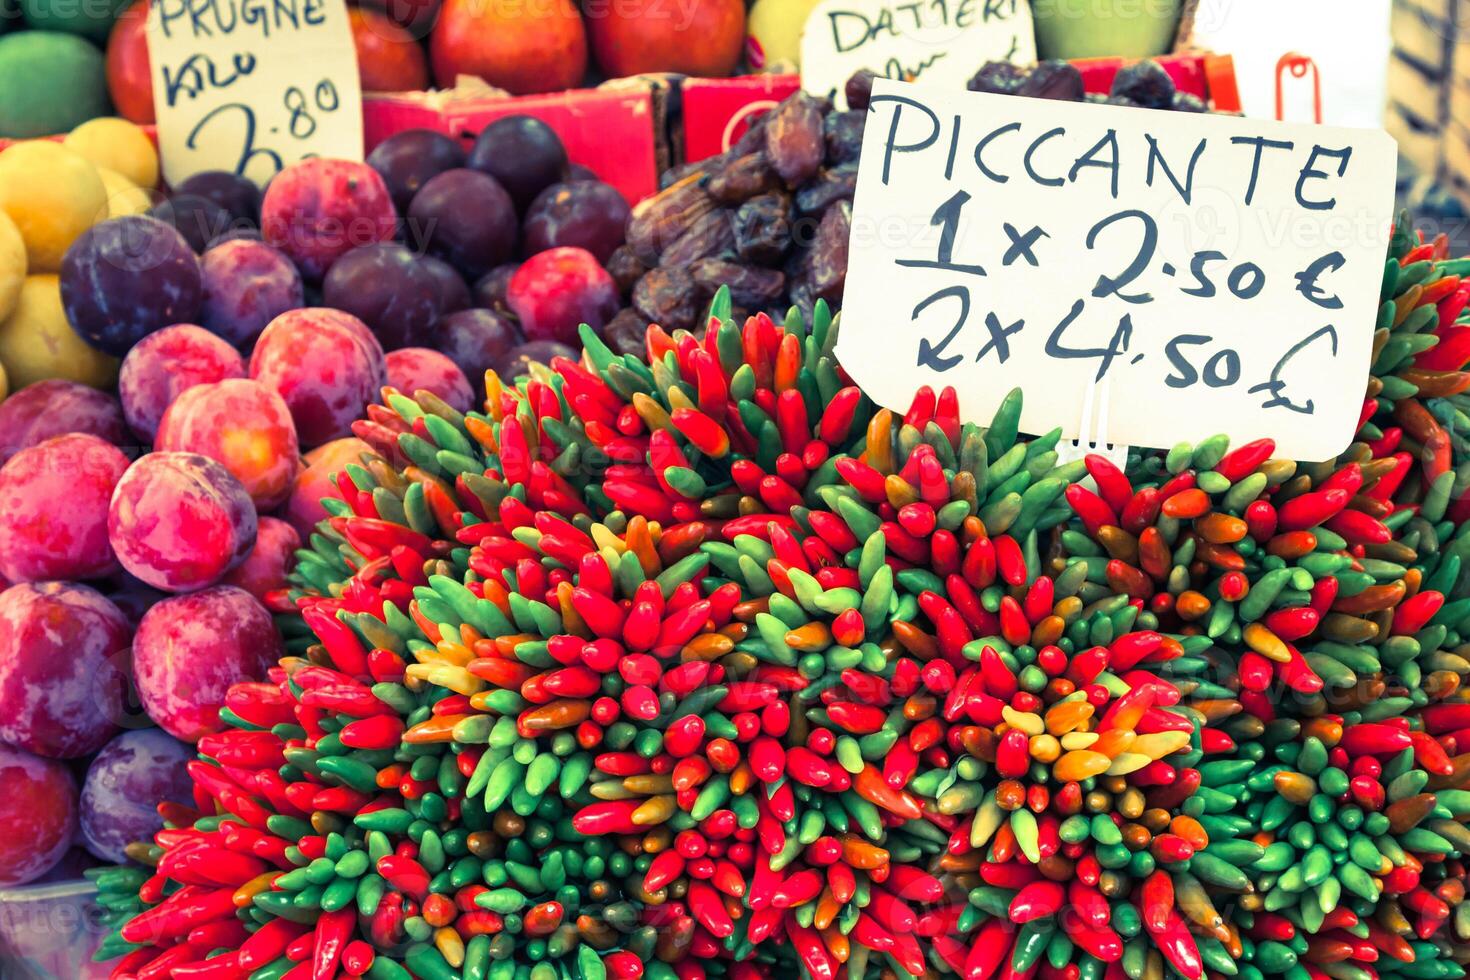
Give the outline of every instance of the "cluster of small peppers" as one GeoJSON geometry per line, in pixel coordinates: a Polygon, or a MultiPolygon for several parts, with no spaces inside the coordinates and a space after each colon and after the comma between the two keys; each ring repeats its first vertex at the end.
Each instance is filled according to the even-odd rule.
{"type": "Polygon", "coordinates": [[[122,886],[135,901],[115,906],[128,914],[99,956],[123,955],[116,976],[202,978],[365,976],[377,978],[533,977],[680,976],[668,968],[646,970],[637,964],[682,958],[670,922],[644,905],[637,879],[672,836],[652,834],[640,840],[588,840],[573,829],[565,801],[581,757],[571,735],[541,748],[520,736],[512,723],[462,731],[460,740],[411,738],[415,730],[444,728],[443,718],[463,716],[465,698],[444,687],[414,682],[399,652],[382,646],[369,651],[354,632],[318,624],[322,641],[307,658],[285,658],[267,681],[234,686],[220,715],[232,727],[200,740],[198,760],[190,764],[197,810],[170,812],[167,828],[131,855],[149,873],[140,881],[137,869],[108,869],[97,876],[105,901],[122,886]],[[547,792],[558,778],[563,792],[547,792]]]}
{"type": "Polygon", "coordinates": [[[1352,721],[1328,713],[1307,719],[1277,719],[1266,725],[1259,738],[1239,746],[1223,779],[1199,793],[1210,826],[1237,835],[1235,860],[1250,888],[1223,912],[1240,934],[1243,976],[1374,976],[1389,966],[1407,976],[1457,977],[1466,958],[1454,945],[1453,927],[1444,929],[1464,892],[1423,873],[1466,851],[1470,834],[1462,822],[1468,802],[1440,741],[1400,716],[1377,722],[1352,721]]]}
{"type": "MultiPolygon", "coordinates": [[[[1424,427],[1378,425],[1417,394],[1430,415],[1455,408],[1449,380],[1403,389],[1430,343],[1384,335],[1360,440],[1341,460],[1310,467],[1272,459],[1268,440],[1231,450],[1221,436],[1116,467],[1099,457],[1063,463],[1058,432],[1023,442],[1015,392],[987,428],[960,422],[956,393],[922,390],[904,415],[873,407],[831,357],[839,325],[820,304],[811,323],[758,316],[737,327],[721,294],[702,337],[649,328],[646,358],[614,355],[587,331],[582,361],[557,360],[510,387],[489,375],[485,411],[460,414],[429,394],[389,392],[354,429],[375,451],[338,476],[341,495],[301,556],[295,591],[276,600],[293,654],[265,684],[237,687],[222,716],[233,729],[201,745],[196,805],[135,855],[144,869],[107,869],[97,880],[121,929],[106,948],[122,977],[637,977],[981,977],[1460,976],[1453,944],[1467,937],[1461,841],[1470,718],[1461,720],[1462,540],[1449,469],[1423,477],[1440,444],[1424,427]],[[1373,959],[1375,937],[1401,955],[1373,959]]],[[[1404,284],[1457,275],[1439,255],[1396,255],[1404,284]]],[[[1409,296],[1390,270],[1393,310],[1441,304],[1459,288],[1409,296]]],[[[1387,314],[1390,335],[1412,317],[1387,314]]]]}

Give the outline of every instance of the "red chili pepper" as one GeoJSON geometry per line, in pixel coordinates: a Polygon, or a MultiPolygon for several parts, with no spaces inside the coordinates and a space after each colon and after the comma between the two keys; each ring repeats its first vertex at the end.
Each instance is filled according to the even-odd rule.
{"type": "Polygon", "coordinates": [[[708,884],[697,880],[690,883],[688,894],[688,902],[691,913],[696,920],[716,938],[722,939],[734,932],[734,926],[718,893],[708,884]]]}
{"type": "Polygon", "coordinates": [[[1437,740],[1423,732],[1414,731],[1409,733],[1416,762],[1431,774],[1447,776],[1454,774],[1454,767],[1447,753],[1437,740]]]}
{"type": "Polygon", "coordinates": [[[1440,734],[1470,727],[1470,702],[1443,702],[1425,707],[1421,713],[1421,718],[1427,731],[1432,734],[1440,734]]]}
{"type": "Polygon", "coordinates": [[[1393,754],[1413,746],[1413,742],[1408,733],[1396,727],[1384,724],[1362,723],[1348,727],[1343,733],[1338,745],[1351,756],[1364,755],[1384,755],[1393,754]]]}
{"type": "Polygon", "coordinates": [[[965,960],[962,976],[967,980],[988,980],[996,975],[1002,964],[1009,961],[1014,942],[1014,932],[1004,919],[992,918],[985,923],[975,937],[965,960]]]}
{"type": "Polygon", "coordinates": [[[831,721],[843,730],[855,735],[866,735],[882,730],[887,720],[886,713],[875,706],[845,701],[835,701],[827,706],[828,715],[831,721]]]}
{"type": "Polygon", "coordinates": [[[1175,902],[1173,882],[1171,876],[1163,870],[1156,870],[1144,881],[1140,892],[1139,909],[1146,928],[1151,932],[1161,930],[1166,926],[1175,902]]]}
{"type": "Polygon", "coordinates": [[[330,980],[334,977],[344,949],[352,934],[356,923],[357,913],[355,908],[346,908],[334,911],[323,912],[317,920],[312,958],[311,980],[330,980]]]}
{"type": "Polygon", "coordinates": [[[994,538],[996,565],[1000,576],[1007,584],[1020,586],[1025,582],[1027,574],[1024,556],[1018,543],[1008,534],[994,538]]]}
{"type": "MultiPolygon", "coordinates": [[[[1004,888],[1019,889],[1034,881],[1040,880],[1040,874],[1033,865],[1014,862],[999,863],[990,861],[980,866],[981,878],[988,884],[1004,888]]],[[[1002,830],[1006,829],[1008,825],[1002,823],[1002,830]]]]}
{"type": "Polygon", "coordinates": [[[1176,912],[1171,911],[1163,928],[1150,928],[1150,933],[1163,956],[1178,973],[1191,980],[1199,980],[1204,976],[1203,963],[1195,941],[1182,919],[1176,912]]]}
{"type": "Polygon", "coordinates": [[[1286,647],[1290,661],[1276,665],[1281,677],[1288,687],[1300,693],[1313,694],[1321,690],[1324,685],[1323,681],[1307,663],[1295,646],[1288,643],[1286,647]]]}
{"type": "Polygon", "coordinates": [[[122,937],[129,942],[159,944],[166,940],[181,937],[198,925],[233,916],[235,911],[232,888],[209,890],[195,886],[186,886],[160,904],[139,914],[122,927],[122,937]]]}
{"type": "Polygon", "coordinates": [[[1108,924],[1111,913],[1111,908],[1106,899],[1096,888],[1084,882],[1079,878],[1075,878],[1069,883],[1067,893],[1069,902],[1083,922],[1095,928],[1101,928],[1108,924]]]}
{"type": "Polygon", "coordinates": [[[1386,801],[1386,794],[1385,789],[1377,779],[1367,776],[1357,776],[1350,780],[1349,791],[1354,800],[1367,809],[1376,811],[1381,809],[1386,801]]]}
{"type": "Polygon", "coordinates": [[[1280,528],[1288,531],[1309,529],[1324,523],[1342,511],[1351,497],[1346,490],[1324,490],[1305,493],[1284,503],[1278,510],[1280,528]]]}
{"type": "Polygon", "coordinates": [[[1275,452],[1275,444],[1272,439],[1264,438],[1243,445],[1227,453],[1215,467],[1215,472],[1233,483],[1237,482],[1253,472],[1275,452]]]}
{"type": "Polygon", "coordinates": [[[642,800],[615,800],[596,802],[582,808],[573,818],[573,823],[579,833],[589,836],[602,836],[610,834],[639,832],[639,826],[632,821],[633,814],[642,800]]]}
{"type": "Polygon", "coordinates": [[[794,908],[814,900],[820,893],[824,885],[824,876],[814,869],[803,869],[782,879],[770,896],[772,906],[778,908],[794,908]]]}
{"type": "Polygon", "coordinates": [[[915,867],[908,865],[891,865],[891,870],[887,885],[889,890],[904,900],[929,904],[939,902],[943,896],[943,886],[937,878],[915,867]]]}
{"type": "Polygon", "coordinates": [[[352,748],[380,750],[397,748],[405,728],[403,721],[395,715],[384,714],[353,721],[343,727],[339,733],[342,743],[352,748]]]}
{"type": "Polygon", "coordinates": [[[1120,514],[1134,497],[1133,490],[1128,480],[1121,470],[1105,457],[1097,454],[1089,454],[1084,459],[1084,464],[1098,489],[1099,494],[1115,514],[1120,514]]]}
{"type": "Polygon", "coordinates": [[[250,973],[239,966],[237,960],[237,953],[227,953],[206,960],[174,966],[169,971],[169,977],[181,980],[246,980],[250,973]]]}
{"type": "Polygon", "coordinates": [[[1050,917],[1059,911],[1066,899],[1066,889],[1059,883],[1048,880],[1038,880],[1026,885],[1012,899],[1009,906],[1009,919],[1016,923],[1024,923],[1036,919],[1050,917]]]}
{"type": "Polygon", "coordinates": [[[1082,923],[1076,923],[1068,930],[1068,935],[1078,947],[1106,963],[1114,963],[1121,959],[1123,952],[1122,938],[1110,927],[1095,928],[1082,923]]]}
{"type": "Polygon", "coordinates": [[[1101,528],[1108,526],[1116,526],[1120,523],[1118,516],[1101,497],[1079,484],[1071,484],[1065,491],[1066,500],[1077,515],[1090,535],[1096,535],[1101,528]]]}
{"type": "Polygon", "coordinates": [[[1392,531],[1379,520],[1359,510],[1345,509],[1325,522],[1327,527],[1341,535],[1351,544],[1381,544],[1390,541],[1393,536],[1392,531]]]}
{"type": "Polygon", "coordinates": [[[1423,629],[1438,612],[1445,602],[1443,594],[1434,590],[1424,590],[1404,600],[1395,610],[1391,630],[1392,635],[1412,635],[1423,629]]]}

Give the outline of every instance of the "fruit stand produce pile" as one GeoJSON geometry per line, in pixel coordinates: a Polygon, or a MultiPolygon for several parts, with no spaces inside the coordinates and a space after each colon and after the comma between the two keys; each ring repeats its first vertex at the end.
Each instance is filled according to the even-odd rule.
{"type": "MultiPolygon", "coordinates": [[[[71,873],[73,839],[110,866],[89,871],[110,934],[96,955],[120,978],[532,980],[668,977],[1264,978],[1459,978],[1470,959],[1470,573],[1470,262],[1397,222],[1355,442],[1325,464],[1275,459],[1270,439],[1232,446],[1222,435],[1163,451],[1065,461],[1058,432],[1023,438],[1016,391],[986,426],[960,421],[962,394],[921,389],[904,413],[876,407],[835,361],[851,195],[871,75],[847,86],[848,111],[797,93],[723,155],[667,175],[665,191],[636,207],[569,161],[554,132],[525,116],[491,124],[470,147],[422,129],[390,137],[363,163],[309,159],[278,174],[264,194],[230,174],[199,174],[159,199],[157,158],[144,132],[118,119],[84,122],[61,142],[23,142],[0,152],[0,361],[17,391],[0,408],[0,758],[13,790],[0,799],[0,885],[71,873]]],[[[1026,70],[987,64],[971,84],[978,91],[1083,99],[1076,69],[1054,62],[1026,70]]],[[[1153,63],[1122,69],[1106,102],[1199,112],[1153,63]]]]}
{"type": "Polygon", "coordinates": [[[629,206],[614,189],[570,164],[556,134],[537,120],[515,116],[489,126],[468,152],[444,135],[407,132],[380,144],[369,165],[313,159],[278,176],[264,197],[249,183],[224,173],[197,174],[160,200],[156,151],[142,130],[118,118],[85,122],[60,142],[25,141],[0,152],[0,590],[0,757],[25,787],[55,804],[30,805],[17,793],[29,830],[0,842],[0,886],[75,869],[63,856],[75,838],[97,859],[120,861],[126,845],[158,829],[158,800],[188,801],[187,745],[221,729],[218,712],[230,683],[261,677],[283,652],[270,610],[298,550],[321,518],[331,475],[367,448],[350,429],[385,386],[433,392],[458,410],[469,410],[490,366],[513,378],[531,361],[573,355],[578,323],[602,324],[619,306],[616,285],[600,263],[622,242],[629,206]],[[87,775],[79,793],[66,759],[87,775]]]}
{"type": "Polygon", "coordinates": [[[731,319],[729,294],[716,295],[703,336],[649,327],[643,357],[616,354],[586,329],[580,359],[558,358],[513,382],[490,374],[482,409],[462,413],[431,393],[390,390],[352,429],[369,448],[337,476],[337,490],[292,576],[285,656],[264,681],[235,685],[190,769],[194,805],[167,808],[168,828],[129,852],[136,864],[93,873],[117,930],[99,955],[120,957],[117,976],[624,977],[782,976],[1149,977],[1458,977],[1467,954],[1464,856],[1470,852],[1470,708],[1463,631],[1470,627],[1463,427],[1470,326],[1457,323],[1470,292],[1442,241],[1420,242],[1405,215],[1393,238],[1358,438],[1338,460],[1309,465],[1273,458],[1269,439],[1231,447],[1223,437],[1132,456],[1122,471],[1099,456],[1059,464],[1057,434],[1021,439],[1017,391],[986,426],[960,422],[956,392],[921,390],[903,415],[871,405],[830,355],[841,323],[819,302],[810,317],[731,319]]]}

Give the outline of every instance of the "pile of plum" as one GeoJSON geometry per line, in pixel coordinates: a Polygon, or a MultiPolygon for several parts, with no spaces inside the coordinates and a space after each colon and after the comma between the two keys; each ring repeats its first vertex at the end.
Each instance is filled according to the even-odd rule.
{"type": "Polygon", "coordinates": [[[430,131],[405,131],[379,145],[366,164],[313,158],[283,170],[263,192],[231,173],[196,174],[148,212],[101,220],[73,242],[60,266],[60,296],[67,324],[93,349],[121,360],[115,393],[56,378],[27,385],[0,405],[0,770],[17,779],[0,816],[17,830],[0,843],[0,886],[75,872],[79,860],[61,860],[75,839],[96,859],[122,861],[126,843],[148,838],[159,825],[158,800],[190,800],[184,765],[199,738],[220,730],[225,690],[234,682],[262,677],[285,649],[271,615],[285,610],[279,591],[297,552],[342,486],[332,479],[366,449],[351,429],[387,385],[408,393],[427,390],[460,412],[482,397],[487,368],[514,377],[530,361],[570,354],[579,323],[601,327],[620,308],[619,292],[604,263],[622,242],[630,208],[617,190],[570,163],[559,139],[544,123],[519,115],[489,125],[470,149],[430,131]]]}

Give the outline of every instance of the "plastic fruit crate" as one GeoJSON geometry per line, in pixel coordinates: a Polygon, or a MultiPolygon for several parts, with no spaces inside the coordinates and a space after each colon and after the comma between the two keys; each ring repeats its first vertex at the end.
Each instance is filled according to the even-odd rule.
{"type": "Polygon", "coordinates": [[[0,888],[0,977],[11,980],[100,980],[110,973],[109,965],[92,963],[91,958],[107,931],[100,921],[93,900],[96,888],[85,879],[0,888]]]}

